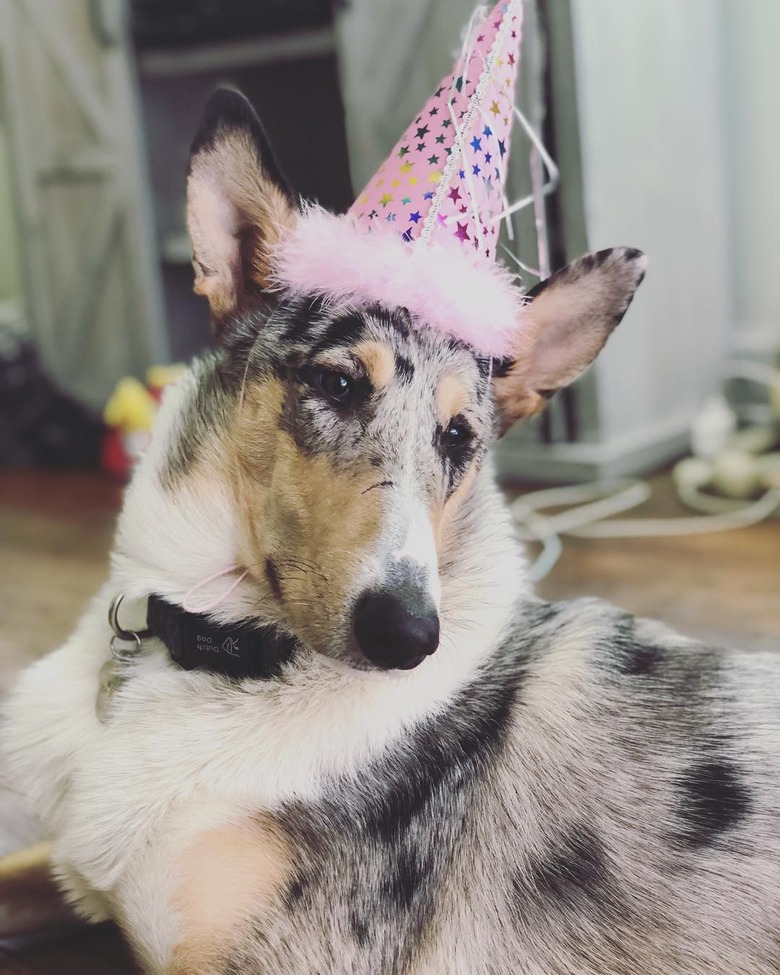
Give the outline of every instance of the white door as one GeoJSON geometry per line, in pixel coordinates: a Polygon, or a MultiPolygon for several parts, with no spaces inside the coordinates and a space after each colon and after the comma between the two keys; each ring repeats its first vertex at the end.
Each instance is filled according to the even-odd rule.
{"type": "Polygon", "coordinates": [[[166,361],[167,348],[157,250],[151,220],[149,192],[127,32],[125,4],[120,0],[0,0],[0,110],[9,135],[13,191],[17,214],[26,317],[49,373],[65,388],[95,406],[101,406],[118,378],[129,373],[141,376],[149,363],[166,361]]]}

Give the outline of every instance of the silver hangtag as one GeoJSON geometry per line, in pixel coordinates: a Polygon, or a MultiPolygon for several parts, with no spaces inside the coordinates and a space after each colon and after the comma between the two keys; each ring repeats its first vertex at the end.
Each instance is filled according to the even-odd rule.
{"type": "Polygon", "coordinates": [[[135,631],[123,629],[118,620],[118,609],[123,597],[120,593],[112,600],[109,610],[108,619],[113,632],[110,642],[111,658],[103,663],[99,672],[98,689],[96,700],[96,715],[103,724],[108,720],[113,699],[117,691],[128,678],[130,671],[129,665],[142,653],[142,634],[135,631]]]}

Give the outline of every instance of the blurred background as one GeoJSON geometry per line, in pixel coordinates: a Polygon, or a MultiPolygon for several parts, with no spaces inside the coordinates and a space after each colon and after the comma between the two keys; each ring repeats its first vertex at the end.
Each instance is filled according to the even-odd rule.
{"type": "MultiPolygon", "coordinates": [[[[472,6],[471,0],[361,0],[335,5],[329,0],[0,0],[0,321],[4,338],[0,384],[0,462],[10,465],[88,460],[95,432],[78,410],[47,409],[22,372],[38,369],[63,393],[99,416],[122,376],[144,380],[148,367],[186,360],[210,342],[206,304],[194,296],[184,217],[184,191],[188,149],[203,103],[217,84],[230,83],[246,92],[264,120],[284,169],[298,192],[335,209],[345,209],[446,70],[472,6]],[[20,368],[12,369],[14,336],[27,342],[20,368]]],[[[499,454],[502,473],[528,480],[576,480],[648,469],[686,451],[692,421],[708,398],[720,393],[734,357],[773,363],[778,353],[780,301],[780,195],[771,176],[780,147],[780,116],[773,94],[780,86],[775,47],[780,37],[780,6],[773,0],[633,0],[536,0],[528,2],[518,102],[560,166],[560,188],[545,201],[546,234],[552,268],[588,250],[625,242],[648,251],[652,268],[629,316],[593,369],[536,424],[515,432],[499,454]]],[[[533,208],[517,215],[512,250],[531,267],[539,267],[533,208]]],[[[512,194],[528,192],[533,179],[531,143],[515,127],[512,194]]],[[[756,388],[736,389],[747,410],[762,403],[756,388]]]]}
{"type": "MultiPolygon", "coordinates": [[[[513,136],[510,198],[533,194],[536,204],[516,214],[503,242],[526,268],[556,268],[587,251],[625,243],[647,251],[651,269],[627,316],[592,369],[535,421],[512,432],[497,449],[497,467],[522,535],[530,539],[542,596],[553,599],[588,593],[608,597],[633,612],[662,617],[694,637],[752,650],[775,647],[780,624],[780,466],[777,450],[780,407],[780,194],[775,173],[780,150],[780,2],[769,0],[527,0],[517,101],[561,172],[557,189],[542,196],[546,174],[538,152],[518,125],[513,136]],[[598,488],[539,496],[537,486],[596,482],[598,488]],[[561,516],[561,509],[606,495],[614,500],[605,506],[561,516]],[[636,506],[631,522],[602,518],[636,506]]],[[[345,210],[450,66],[473,0],[0,0],[0,618],[0,695],[23,665],[61,642],[103,579],[123,483],[146,442],[160,391],[185,361],[211,343],[206,301],[195,297],[183,208],[188,149],[208,94],[219,84],[236,85],[255,103],[293,187],[334,210],[345,210]]],[[[44,876],[22,869],[23,888],[9,886],[0,858],[0,969],[17,972],[134,972],[114,931],[76,933],[44,876]],[[39,937],[42,928],[59,932],[59,941],[39,937]]],[[[36,831],[0,787],[0,854],[33,841],[36,831]]]]}

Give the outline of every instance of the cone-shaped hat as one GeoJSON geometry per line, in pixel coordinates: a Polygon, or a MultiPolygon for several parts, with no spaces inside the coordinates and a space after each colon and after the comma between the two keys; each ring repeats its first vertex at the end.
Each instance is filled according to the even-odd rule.
{"type": "Polygon", "coordinates": [[[360,223],[373,229],[387,223],[408,242],[436,239],[441,242],[454,241],[486,260],[494,260],[498,235],[496,218],[502,212],[521,31],[522,3],[501,1],[487,14],[473,21],[454,69],[441,82],[420,113],[409,126],[389,156],[350,209],[360,223]]]}
{"type": "Polygon", "coordinates": [[[280,285],[349,302],[367,301],[407,309],[416,323],[438,329],[468,344],[483,355],[503,356],[513,349],[524,300],[510,273],[495,257],[505,186],[522,24],[522,0],[502,0],[490,11],[481,10],[473,17],[452,72],[446,76],[346,215],[335,216],[315,207],[307,208],[278,254],[276,277],[280,285]]]}

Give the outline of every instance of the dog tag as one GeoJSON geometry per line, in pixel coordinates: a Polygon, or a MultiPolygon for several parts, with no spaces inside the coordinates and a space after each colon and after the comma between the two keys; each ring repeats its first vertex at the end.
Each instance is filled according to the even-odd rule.
{"type": "Polygon", "coordinates": [[[123,672],[123,665],[119,660],[109,659],[102,666],[99,673],[99,684],[96,702],[96,713],[100,723],[106,723],[110,715],[110,710],[113,698],[116,692],[125,680],[126,676],[123,672]]]}
{"type": "Polygon", "coordinates": [[[99,672],[98,691],[96,699],[96,714],[101,723],[106,723],[110,715],[110,710],[113,697],[129,675],[129,665],[142,653],[142,639],[145,634],[130,630],[126,630],[119,624],[118,611],[124,597],[120,592],[112,599],[108,613],[108,621],[113,633],[109,645],[111,657],[102,666],[99,672]]]}

